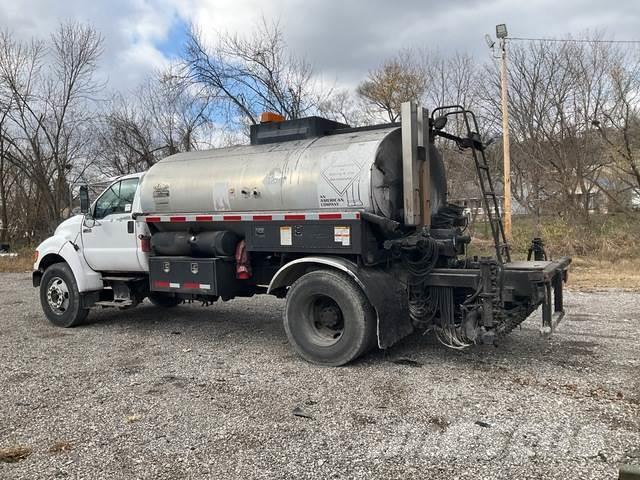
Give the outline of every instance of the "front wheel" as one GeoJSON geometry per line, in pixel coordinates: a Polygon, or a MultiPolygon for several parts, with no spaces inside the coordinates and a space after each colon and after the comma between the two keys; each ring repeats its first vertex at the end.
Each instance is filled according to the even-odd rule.
{"type": "Polygon", "coordinates": [[[350,278],[342,273],[330,270],[317,270],[304,275],[293,284],[288,292],[284,320],[284,326],[289,341],[300,356],[312,363],[328,366],[338,366],[346,364],[363,354],[375,344],[376,330],[375,312],[359,286],[350,278]]]}
{"type": "Polygon", "coordinates": [[[66,328],[75,326],[83,322],[89,313],[89,309],[82,307],[81,299],[75,278],[69,266],[65,263],[57,263],[48,267],[42,276],[40,288],[40,297],[41,305],[46,316],[50,322],[56,326],[66,328]]]}

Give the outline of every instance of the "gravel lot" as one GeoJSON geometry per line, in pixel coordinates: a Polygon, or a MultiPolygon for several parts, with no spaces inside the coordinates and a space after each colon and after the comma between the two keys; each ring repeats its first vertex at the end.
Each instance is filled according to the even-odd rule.
{"type": "Polygon", "coordinates": [[[264,297],[220,303],[208,308],[186,305],[167,311],[147,305],[128,311],[105,310],[92,312],[90,325],[64,330],[50,326],[42,314],[28,274],[1,274],[0,279],[0,386],[0,448],[23,446],[33,450],[29,457],[15,463],[0,463],[1,479],[100,478],[432,478],[453,479],[616,478],[619,462],[640,463],[640,294],[612,292],[566,294],[568,314],[556,335],[546,341],[537,335],[538,317],[531,318],[498,347],[481,347],[463,352],[446,349],[427,336],[413,336],[389,351],[371,354],[352,366],[335,369],[315,367],[297,358],[287,344],[281,321],[282,301],[264,297]],[[295,408],[310,418],[293,415],[295,408]]]}

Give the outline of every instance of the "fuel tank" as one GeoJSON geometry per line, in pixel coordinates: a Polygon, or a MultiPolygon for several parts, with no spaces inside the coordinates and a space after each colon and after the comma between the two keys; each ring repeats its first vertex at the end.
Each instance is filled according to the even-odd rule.
{"type": "MultiPolygon", "coordinates": [[[[365,211],[401,222],[403,217],[401,130],[398,126],[371,130],[358,130],[312,138],[259,145],[239,146],[178,154],[165,158],[150,168],[141,184],[141,207],[144,214],[189,213],[305,211],[365,211]]],[[[433,215],[446,201],[446,181],[442,159],[436,148],[430,147],[431,181],[431,202],[433,215]]]]}

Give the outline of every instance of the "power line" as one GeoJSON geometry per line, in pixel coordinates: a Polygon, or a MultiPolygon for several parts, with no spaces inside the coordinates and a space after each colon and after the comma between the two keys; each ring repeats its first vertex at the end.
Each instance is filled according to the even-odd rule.
{"type": "Polygon", "coordinates": [[[640,44],[640,40],[621,40],[585,39],[566,39],[544,38],[511,37],[507,37],[507,40],[516,41],[537,41],[552,42],[575,43],[601,43],[624,44],[640,44]]]}

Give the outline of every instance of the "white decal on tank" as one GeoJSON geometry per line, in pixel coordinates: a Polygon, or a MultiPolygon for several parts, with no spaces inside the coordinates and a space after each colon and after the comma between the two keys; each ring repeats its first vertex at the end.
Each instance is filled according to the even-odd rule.
{"type": "Polygon", "coordinates": [[[233,190],[229,186],[227,182],[216,182],[213,186],[213,192],[212,190],[214,211],[228,211],[231,209],[230,200],[230,194],[233,190]]]}
{"type": "Polygon", "coordinates": [[[324,156],[321,161],[321,175],[318,187],[318,192],[319,206],[322,208],[332,208],[345,206],[350,207],[358,207],[363,205],[360,193],[360,182],[363,169],[363,165],[353,158],[343,152],[331,152],[324,156]]]}
{"type": "Polygon", "coordinates": [[[163,183],[158,183],[153,186],[153,193],[152,195],[156,210],[160,211],[164,211],[168,210],[170,203],[170,188],[169,184],[163,183]]]}

